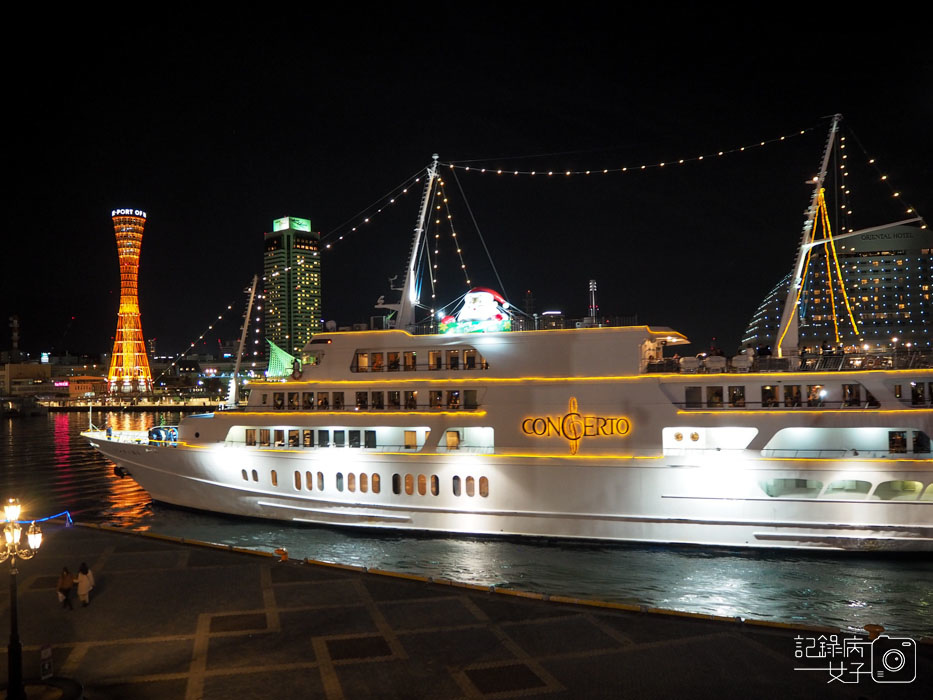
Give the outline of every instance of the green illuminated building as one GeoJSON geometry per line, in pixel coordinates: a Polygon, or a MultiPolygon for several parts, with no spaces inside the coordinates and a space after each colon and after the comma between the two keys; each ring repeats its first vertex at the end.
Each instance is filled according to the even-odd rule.
{"type": "Polygon", "coordinates": [[[293,217],[285,217],[274,221],[272,231],[264,234],[264,323],[266,337],[281,348],[297,356],[314,333],[320,330],[321,316],[321,288],[320,233],[312,230],[310,220],[293,217]]]}

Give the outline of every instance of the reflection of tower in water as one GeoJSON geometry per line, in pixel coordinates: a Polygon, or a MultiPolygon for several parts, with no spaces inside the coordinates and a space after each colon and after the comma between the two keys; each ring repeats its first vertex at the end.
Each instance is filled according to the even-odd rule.
{"type": "Polygon", "coordinates": [[[152,388],[152,379],[142,332],[138,299],[138,273],[142,239],[146,216],[145,211],[130,209],[117,209],[112,212],[112,216],[117,243],[121,278],[121,292],[117,326],[108,378],[109,391],[130,393],[150,392],[152,388]]]}

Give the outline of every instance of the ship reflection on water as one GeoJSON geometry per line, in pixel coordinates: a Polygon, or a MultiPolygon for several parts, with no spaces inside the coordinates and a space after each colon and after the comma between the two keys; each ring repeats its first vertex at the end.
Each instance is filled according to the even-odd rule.
{"type": "MultiPolygon", "coordinates": [[[[115,477],[111,465],[77,436],[88,424],[87,414],[52,414],[47,417],[0,421],[0,466],[4,487],[0,497],[19,496],[32,513],[52,515],[68,509],[74,519],[268,551],[285,546],[293,558],[307,558],[403,572],[482,585],[690,611],[723,616],[829,625],[852,632],[868,624],[881,624],[894,633],[916,637],[933,635],[933,559],[928,555],[905,557],[793,552],[756,552],[560,541],[389,534],[251,520],[181,510],[154,504],[132,479],[115,477]]],[[[115,429],[136,430],[161,422],[161,414],[94,414],[96,425],[111,424],[115,429]]],[[[180,416],[168,412],[164,422],[176,423],[180,416]]]]}

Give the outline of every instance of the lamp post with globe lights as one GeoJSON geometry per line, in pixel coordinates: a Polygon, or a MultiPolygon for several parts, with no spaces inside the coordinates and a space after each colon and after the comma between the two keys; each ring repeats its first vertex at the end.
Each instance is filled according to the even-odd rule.
{"type": "Polygon", "coordinates": [[[36,554],[41,544],[42,534],[40,529],[32,522],[27,531],[26,547],[21,546],[22,529],[18,521],[21,513],[21,507],[17,498],[7,500],[4,506],[4,514],[6,522],[4,529],[4,539],[0,544],[0,563],[10,559],[10,623],[11,627],[8,651],[8,675],[7,696],[8,700],[26,700],[22,674],[22,647],[19,637],[18,629],[17,576],[16,559],[30,559],[36,554]]]}

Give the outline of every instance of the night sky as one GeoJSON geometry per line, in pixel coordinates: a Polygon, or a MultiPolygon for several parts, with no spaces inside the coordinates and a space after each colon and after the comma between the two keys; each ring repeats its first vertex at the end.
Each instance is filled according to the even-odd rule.
{"type": "MultiPolygon", "coordinates": [[[[908,25],[889,35],[863,29],[832,36],[790,20],[767,36],[734,18],[682,14],[672,18],[528,17],[523,9],[466,12],[463,5],[410,18],[387,10],[264,18],[98,21],[78,33],[64,18],[45,28],[28,56],[7,45],[8,193],[2,269],[0,349],[9,349],[8,316],[20,315],[22,349],[31,352],[109,353],[119,298],[119,275],[110,211],[117,206],[148,211],[141,261],[140,298],[144,335],[157,338],[159,354],[179,352],[232,304],[244,304],[243,290],[262,266],[262,234],[282,215],[305,217],[334,244],[323,256],[324,318],[342,325],[367,320],[390,275],[402,273],[422,191],[418,186],[352,234],[347,226],[439,154],[442,162],[538,173],[629,168],[630,172],[584,176],[497,176],[443,169],[452,213],[472,285],[499,287],[472,223],[474,216],[511,302],[521,304],[526,290],[533,291],[538,311],[555,308],[576,317],[586,315],[588,279],[598,281],[600,310],[605,315],[637,314],[640,321],[682,330],[701,351],[714,335],[730,351],[762,297],[790,269],[829,124],[827,116],[837,112],[902,196],[896,201],[869,168],[852,168],[855,228],[902,219],[905,202],[933,218],[933,60],[908,25]],[[719,157],[714,154],[786,136],[793,138],[719,157]],[[670,164],[640,172],[640,164],[670,164]]],[[[441,245],[442,296],[454,299],[466,286],[448,238],[441,245]]],[[[224,341],[236,337],[240,310],[218,327],[224,341]]],[[[866,158],[850,139],[850,158],[862,164],[866,158]]],[[[203,342],[216,349],[216,333],[203,342]]]]}

